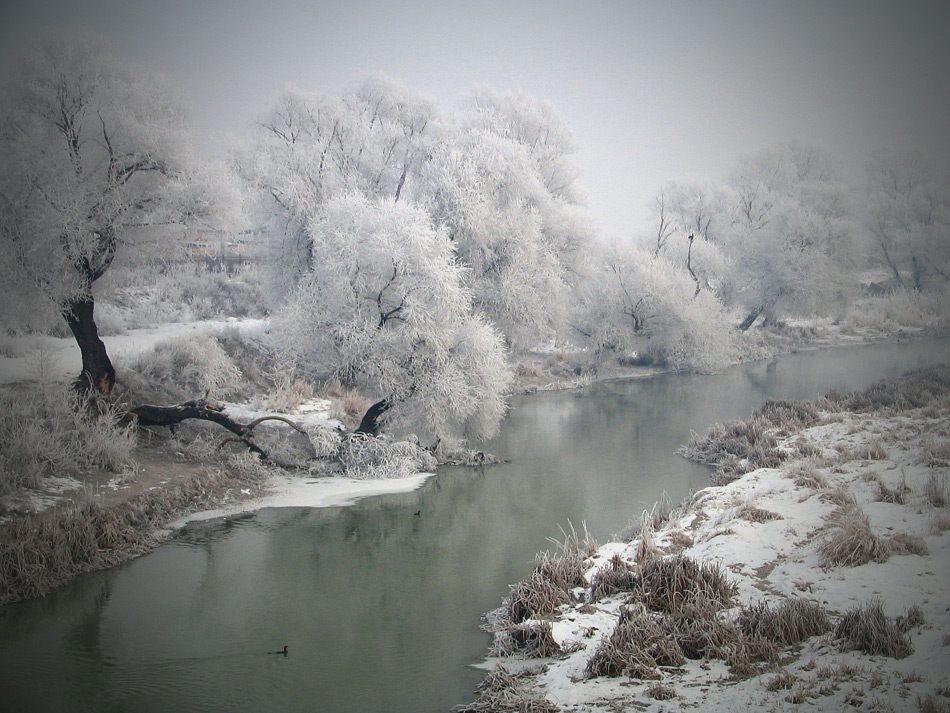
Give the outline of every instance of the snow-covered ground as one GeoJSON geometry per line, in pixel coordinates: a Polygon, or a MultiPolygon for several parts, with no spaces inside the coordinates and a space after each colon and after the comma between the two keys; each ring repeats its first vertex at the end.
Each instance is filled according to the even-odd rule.
{"type": "MultiPolygon", "coordinates": [[[[6,355],[0,354],[0,384],[16,382],[36,378],[39,362],[42,358],[50,378],[71,378],[79,375],[82,363],[78,345],[74,338],[61,338],[45,336],[32,336],[19,338],[5,337],[4,342],[6,355]]],[[[252,332],[262,329],[268,320],[262,319],[228,319],[163,324],[154,328],[133,329],[122,335],[107,336],[102,338],[110,357],[115,360],[126,359],[142,353],[159,342],[172,337],[193,335],[230,329],[237,329],[243,332],[252,332]]]]}
{"type": "MultiPolygon", "coordinates": [[[[851,651],[830,631],[782,652],[780,659],[760,675],[736,676],[721,659],[687,660],[682,666],[659,667],[659,681],[627,677],[589,677],[584,670],[592,655],[613,632],[630,592],[593,600],[590,588],[575,588],[573,605],[562,605],[550,619],[554,639],[565,653],[548,659],[526,659],[523,653],[487,659],[486,666],[525,674],[515,679],[536,710],[595,711],[696,709],[701,711],[786,710],[947,711],[950,704],[950,424],[946,397],[940,405],[893,413],[823,413],[819,424],[786,437],[780,447],[807,442],[812,457],[789,460],[780,467],[755,470],[724,486],[705,488],[690,499],[653,533],[655,543],[668,557],[677,551],[699,563],[717,563],[739,590],[732,609],[719,613],[722,619],[734,618],[740,607],[764,601],[773,606],[791,599],[815,602],[828,611],[833,625],[852,608],[879,601],[892,621],[918,605],[924,620],[907,631],[914,652],[902,659],[851,651]],[[867,517],[874,537],[885,546],[873,560],[854,566],[833,566],[821,555],[835,532],[832,513],[851,502],[867,517]]],[[[614,542],[601,546],[592,559],[587,581],[617,555],[636,572],[638,539],[630,543],[614,542]]],[[[859,548],[857,540],[844,546],[859,548]]]]}

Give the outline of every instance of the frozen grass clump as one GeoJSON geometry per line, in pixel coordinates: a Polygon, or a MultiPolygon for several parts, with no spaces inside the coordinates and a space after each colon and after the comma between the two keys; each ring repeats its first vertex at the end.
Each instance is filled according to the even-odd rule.
{"type": "Polygon", "coordinates": [[[932,472],[929,476],[924,489],[924,495],[927,501],[935,508],[947,508],[950,504],[950,481],[945,473],[940,473],[932,472]]]}
{"type": "Polygon", "coordinates": [[[343,439],[339,451],[339,458],[346,476],[356,479],[378,479],[403,478],[425,472],[433,472],[437,464],[434,456],[418,444],[410,441],[395,441],[385,434],[378,437],[368,436],[361,434],[350,434],[347,438],[343,439]]]}
{"type": "Polygon", "coordinates": [[[492,656],[509,656],[515,653],[519,653],[526,657],[537,658],[548,658],[562,654],[562,648],[553,637],[553,625],[547,621],[527,621],[507,628],[496,634],[491,651],[492,656]]]}
{"type": "Polygon", "coordinates": [[[212,399],[223,398],[238,391],[242,387],[243,375],[215,337],[208,333],[185,337],[174,337],[155,344],[152,349],[123,365],[121,371],[121,381],[139,399],[161,402],[175,402],[199,398],[212,399]]]}
{"type": "Polygon", "coordinates": [[[742,633],[750,639],[764,639],[782,647],[800,643],[811,637],[823,634],[833,628],[827,612],[818,603],[796,598],[784,600],[774,608],[764,601],[741,609],[737,617],[736,623],[742,633]]]}
{"type": "Polygon", "coordinates": [[[842,650],[859,650],[870,655],[880,655],[901,659],[913,653],[913,647],[908,637],[896,624],[885,615],[882,603],[877,599],[864,605],[851,608],[838,624],[834,632],[835,638],[840,639],[842,650]]]}
{"type": "Polygon", "coordinates": [[[550,615],[560,606],[571,602],[571,593],[573,589],[586,586],[585,571],[587,567],[587,559],[597,546],[586,531],[583,540],[572,525],[562,542],[557,542],[560,552],[543,552],[537,556],[535,566],[528,578],[512,586],[509,596],[505,598],[500,611],[500,622],[495,630],[500,630],[525,621],[550,615]]]}
{"type": "Polygon", "coordinates": [[[942,364],[909,371],[898,378],[883,380],[872,385],[863,391],[842,394],[832,391],[825,397],[839,409],[859,413],[863,413],[887,409],[899,412],[914,408],[920,408],[945,400],[950,392],[950,365],[942,364]]]}
{"type": "Polygon", "coordinates": [[[681,666],[685,661],[685,657],[677,642],[668,636],[658,622],[658,617],[635,609],[623,608],[613,632],[601,642],[588,661],[585,671],[589,677],[605,676],[610,677],[627,676],[640,679],[657,680],[661,678],[658,666],[681,666]]]}
{"type": "Polygon", "coordinates": [[[872,561],[885,562],[894,550],[890,541],[880,537],[872,531],[868,517],[855,503],[837,507],[826,519],[827,535],[818,547],[819,562],[822,567],[827,568],[845,566],[859,566],[872,561]]]}
{"type": "Polygon", "coordinates": [[[642,567],[638,598],[649,610],[673,613],[687,605],[709,605],[717,610],[730,605],[737,590],[736,584],[729,582],[718,564],[708,563],[698,564],[690,558],[679,554],[647,563],[642,567]]]}
{"type": "Polygon", "coordinates": [[[612,558],[592,576],[590,592],[590,601],[595,602],[619,592],[632,592],[639,588],[641,578],[636,568],[626,563],[617,552],[612,558]]]}
{"type": "MultiPolygon", "coordinates": [[[[559,713],[560,708],[543,697],[533,695],[524,687],[518,675],[510,673],[503,666],[499,666],[486,676],[477,689],[478,699],[464,707],[465,713],[559,713]]],[[[524,675],[530,675],[529,671],[524,675]]]]}
{"type": "Polygon", "coordinates": [[[762,468],[778,468],[787,458],[787,454],[778,448],[778,440],[775,434],[775,424],[758,412],[748,419],[714,425],[705,436],[693,435],[687,445],[680,448],[678,452],[689,459],[715,466],[716,471],[712,479],[714,485],[728,484],[746,473],[762,468]]]}
{"type": "Polygon", "coordinates": [[[0,495],[22,488],[40,488],[45,478],[53,476],[74,476],[98,470],[117,472],[133,463],[133,453],[136,443],[135,431],[120,424],[122,414],[116,407],[100,399],[79,393],[64,384],[34,382],[28,385],[4,390],[0,396],[0,495]]]}

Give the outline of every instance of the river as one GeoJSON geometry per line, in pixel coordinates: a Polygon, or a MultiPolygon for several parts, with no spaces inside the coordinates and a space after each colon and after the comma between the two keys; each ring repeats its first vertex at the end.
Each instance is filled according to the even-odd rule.
{"type": "Polygon", "coordinates": [[[443,468],[415,492],[367,498],[350,507],[266,509],[252,515],[191,525],[154,552],[111,570],[82,576],[46,597],[0,609],[0,711],[264,711],[442,713],[471,699],[482,674],[472,667],[484,656],[490,637],[478,629],[480,614],[498,606],[509,585],[528,575],[534,555],[562,536],[560,528],[585,522],[598,542],[619,531],[666,492],[674,502],[707,484],[708,469],[674,455],[677,447],[713,423],[743,417],[770,398],[811,399],[831,389],[851,390],[917,366],[950,360],[950,340],[931,340],[800,353],[711,375],[664,375],[649,379],[599,383],[585,389],[517,397],[499,435],[486,449],[509,461],[486,468],[443,468]],[[286,645],[289,655],[270,654],[286,645]]]}

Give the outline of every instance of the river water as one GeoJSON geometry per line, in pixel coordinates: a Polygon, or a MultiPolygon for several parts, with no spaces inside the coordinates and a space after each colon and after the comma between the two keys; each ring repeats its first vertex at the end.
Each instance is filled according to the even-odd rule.
{"type": "Polygon", "coordinates": [[[666,375],[644,380],[607,382],[577,391],[536,394],[515,399],[500,436],[486,448],[509,462],[481,469],[443,468],[415,492],[368,498],[351,507],[267,509],[231,520],[193,524],[152,553],[109,571],[82,576],[47,597],[0,609],[0,711],[263,711],[443,713],[471,699],[482,673],[471,667],[484,656],[490,637],[478,629],[480,614],[499,605],[509,586],[529,574],[534,554],[562,536],[560,528],[584,522],[599,542],[619,531],[666,492],[674,502],[706,484],[707,469],[674,455],[677,447],[713,423],[745,416],[769,398],[812,399],[831,389],[850,390],[918,366],[950,360],[950,340],[929,341],[806,352],[713,375],[666,375]],[[287,646],[288,656],[267,653],[287,646]]]}

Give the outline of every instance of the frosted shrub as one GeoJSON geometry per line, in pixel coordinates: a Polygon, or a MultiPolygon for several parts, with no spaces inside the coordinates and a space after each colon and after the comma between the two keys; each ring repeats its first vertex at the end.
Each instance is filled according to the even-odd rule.
{"type": "Polygon", "coordinates": [[[404,478],[424,472],[433,472],[437,464],[433,455],[417,444],[407,441],[394,441],[386,437],[369,437],[355,434],[343,440],[340,450],[340,459],[346,476],[357,479],[375,479],[404,478]]]}
{"type": "Polygon", "coordinates": [[[133,462],[133,451],[136,443],[134,430],[119,426],[121,415],[113,406],[77,394],[64,384],[36,384],[0,395],[0,493],[7,493],[22,487],[40,488],[46,476],[74,476],[101,469],[116,472],[133,462]]]}
{"type": "Polygon", "coordinates": [[[225,352],[214,336],[207,334],[200,334],[195,336],[171,338],[158,343],[149,351],[122,367],[123,380],[132,390],[152,397],[157,389],[162,397],[173,400],[181,400],[199,398],[220,398],[239,388],[242,378],[240,370],[225,352]]]}
{"type": "Polygon", "coordinates": [[[926,328],[934,326],[941,318],[947,322],[947,309],[937,301],[932,301],[913,290],[902,289],[885,296],[863,300],[855,304],[846,317],[846,322],[849,327],[860,329],[871,329],[883,331],[895,331],[901,328],[926,328]]]}

